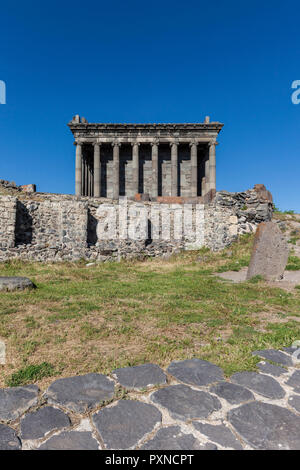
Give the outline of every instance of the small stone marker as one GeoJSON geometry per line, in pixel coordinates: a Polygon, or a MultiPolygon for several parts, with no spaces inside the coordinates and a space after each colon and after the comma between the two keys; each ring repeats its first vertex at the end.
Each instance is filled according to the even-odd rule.
{"type": "Polygon", "coordinates": [[[29,278],[23,277],[0,277],[0,291],[8,291],[23,290],[29,288],[33,288],[35,287],[31,280],[29,278]]]}
{"type": "Polygon", "coordinates": [[[5,365],[6,361],[6,347],[4,341],[0,340],[0,365],[5,365]]]}
{"type": "Polygon", "coordinates": [[[288,260],[289,250],[288,244],[278,226],[272,222],[263,222],[259,224],[256,232],[249,266],[247,274],[247,279],[250,279],[255,276],[260,275],[266,279],[272,281],[282,279],[286,265],[288,260]]]}

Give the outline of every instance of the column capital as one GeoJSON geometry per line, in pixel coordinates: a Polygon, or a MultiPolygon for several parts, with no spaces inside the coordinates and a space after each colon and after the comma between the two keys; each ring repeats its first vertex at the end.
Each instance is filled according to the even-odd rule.
{"type": "Polygon", "coordinates": [[[218,141],[217,143],[216,139],[213,139],[209,141],[208,144],[209,147],[218,145],[218,141]]]}
{"type": "Polygon", "coordinates": [[[197,146],[198,146],[199,142],[195,140],[193,140],[189,142],[189,145],[190,147],[194,145],[197,146]]]}
{"type": "Polygon", "coordinates": [[[152,146],[157,145],[159,145],[159,143],[160,143],[158,138],[154,138],[156,139],[152,139],[154,140],[150,142],[151,147],[152,146]]]}
{"type": "Polygon", "coordinates": [[[169,145],[172,147],[174,145],[178,146],[179,145],[179,141],[178,140],[174,140],[170,142],[169,141],[169,145]]]}
{"type": "Polygon", "coordinates": [[[117,140],[115,140],[111,142],[111,144],[114,148],[115,146],[120,147],[121,146],[121,142],[117,140]]]}
{"type": "Polygon", "coordinates": [[[73,144],[76,145],[74,146],[81,145],[79,146],[83,145],[83,142],[77,141],[75,140],[73,144]]]}
{"type": "Polygon", "coordinates": [[[140,142],[138,141],[132,141],[131,144],[133,146],[138,145],[136,146],[140,146],[140,142]]]}
{"type": "Polygon", "coordinates": [[[98,141],[92,143],[93,147],[99,146],[100,147],[101,146],[101,142],[96,142],[98,141]]]}

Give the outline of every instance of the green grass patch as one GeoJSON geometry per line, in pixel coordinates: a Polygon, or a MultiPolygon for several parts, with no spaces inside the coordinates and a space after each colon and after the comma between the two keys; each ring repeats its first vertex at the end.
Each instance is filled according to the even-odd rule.
{"type": "Polygon", "coordinates": [[[300,270],[300,258],[296,256],[290,255],[288,259],[288,263],[286,267],[287,270],[300,270]]]}
{"type": "Polygon", "coordinates": [[[35,365],[30,365],[12,374],[10,378],[7,379],[6,384],[11,387],[15,387],[33,383],[45,377],[50,377],[55,375],[55,371],[54,366],[44,361],[43,363],[35,365]]]}

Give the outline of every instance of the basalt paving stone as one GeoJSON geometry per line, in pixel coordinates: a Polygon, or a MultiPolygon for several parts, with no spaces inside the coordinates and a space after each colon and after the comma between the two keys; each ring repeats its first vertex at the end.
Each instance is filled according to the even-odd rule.
{"type": "Polygon", "coordinates": [[[152,385],[157,385],[166,384],[166,376],[160,367],[154,364],[143,364],[143,365],[131,367],[127,367],[114,370],[113,372],[116,376],[118,381],[124,388],[138,390],[148,387],[152,385]]]}
{"type": "Polygon", "coordinates": [[[233,384],[229,382],[220,382],[210,387],[210,391],[215,394],[224,399],[231,404],[240,404],[247,401],[256,399],[253,394],[250,390],[245,388],[240,385],[233,384]]]}
{"type": "Polygon", "coordinates": [[[140,448],[143,450],[208,450],[217,449],[217,445],[216,447],[213,443],[202,444],[191,434],[184,434],[179,426],[171,426],[161,429],[156,433],[155,437],[146,443],[140,448]]]}
{"type": "Polygon", "coordinates": [[[71,410],[79,413],[83,413],[92,408],[113,397],[114,393],[114,382],[101,374],[92,373],[85,375],[59,379],[52,383],[46,392],[49,403],[57,403],[71,410]]]}
{"type": "Polygon", "coordinates": [[[19,450],[21,449],[21,445],[20,441],[17,436],[16,432],[11,428],[5,425],[1,424],[0,425],[0,451],[7,450],[19,450]]]}
{"type": "Polygon", "coordinates": [[[278,364],[286,366],[290,366],[294,365],[290,357],[282,352],[277,350],[272,349],[269,349],[265,350],[261,350],[255,351],[251,354],[261,357],[267,360],[269,360],[278,364]]]}
{"type": "Polygon", "coordinates": [[[50,406],[46,406],[34,412],[28,413],[25,416],[21,421],[20,427],[21,429],[21,438],[25,440],[28,439],[38,439],[44,437],[48,432],[70,426],[70,419],[64,412],[60,410],[50,406]]]}
{"type": "Polygon", "coordinates": [[[293,388],[296,393],[300,393],[300,370],[296,370],[291,376],[285,383],[291,387],[293,388]]]}
{"type": "Polygon", "coordinates": [[[293,407],[296,411],[300,413],[300,395],[294,395],[290,396],[288,401],[289,405],[293,407]]]}
{"type": "Polygon", "coordinates": [[[259,369],[262,373],[273,375],[273,376],[278,377],[282,375],[283,374],[287,373],[287,370],[279,366],[265,362],[260,362],[262,363],[258,363],[257,365],[259,369]]]}
{"type": "Polygon", "coordinates": [[[218,425],[213,425],[204,423],[194,422],[192,423],[196,430],[200,432],[214,442],[226,448],[229,448],[237,450],[242,450],[243,448],[241,444],[229,428],[222,424],[218,425]]]}
{"type": "Polygon", "coordinates": [[[246,387],[259,394],[265,397],[275,399],[279,399],[285,397],[285,391],[277,381],[273,378],[263,374],[252,372],[240,372],[234,374],[231,378],[232,381],[237,384],[246,387]]]}
{"type": "Polygon", "coordinates": [[[16,419],[20,416],[31,407],[37,404],[38,400],[38,387],[34,385],[30,385],[22,387],[16,387],[0,389],[0,421],[12,421],[16,419]]]}
{"type": "Polygon", "coordinates": [[[120,400],[115,406],[104,408],[93,415],[93,422],[107,449],[117,449],[122,450],[136,447],[141,439],[142,439],[154,429],[157,424],[161,423],[162,417],[161,413],[155,406],[137,401],[131,400],[120,400]]]}
{"type": "Polygon", "coordinates": [[[37,450],[99,450],[100,448],[98,441],[94,437],[91,432],[87,431],[64,431],[58,435],[53,436],[40,446],[37,450]]]}
{"type": "Polygon", "coordinates": [[[284,347],[286,348],[282,348],[284,352],[290,355],[291,355],[295,352],[297,348],[295,347],[284,347]]]}
{"type": "Polygon", "coordinates": [[[255,401],[241,406],[228,412],[228,420],[239,434],[248,444],[256,449],[263,450],[300,450],[300,417],[288,410],[279,406],[255,401]]]}
{"type": "Polygon", "coordinates": [[[156,403],[167,409],[171,416],[175,419],[185,420],[196,418],[205,418],[210,415],[214,411],[221,409],[221,404],[217,398],[206,392],[195,390],[183,384],[177,384],[179,385],[174,385],[163,388],[155,392],[151,396],[151,400],[156,403]]]}
{"type": "Polygon", "coordinates": [[[224,375],[222,370],[217,366],[207,361],[195,358],[182,361],[173,361],[170,365],[167,370],[171,375],[182,382],[189,384],[203,386],[217,382],[224,379],[224,375]]]}

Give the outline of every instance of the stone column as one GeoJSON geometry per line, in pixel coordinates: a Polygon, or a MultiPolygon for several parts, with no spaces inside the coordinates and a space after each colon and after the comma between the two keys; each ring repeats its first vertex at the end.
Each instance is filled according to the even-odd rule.
{"type": "Polygon", "coordinates": [[[89,195],[89,189],[88,191],[89,185],[89,168],[87,156],[86,154],[84,158],[85,168],[85,190],[84,195],[87,196],[89,195]]]}
{"type": "Polygon", "coordinates": [[[82,174],[81,181],[82,179],[81,184],[81,195],[84,195],[84,161],[82,157],[81,162],[81,170],[82,174]]]}
{"type": "Polygon", "coordinates": [[[216,145],[216,141],[211,141],[209,144],[209,190],[214,189],[212,190],[216,190],[216,153],[215,149],[216,145]]]}
{"type": "Polygon", "coordinates": [[[116,141],[112,142],[113,148],[113,169],[114,175],[113,198],[115,199],[119,199],[119,152],[120,142],[116,141]]]}
{"type": "Polygon", "coordinates": [[[198,172],[197,155],[197,143],[193,141],[193,142],[190,143],[191,167],[191,196],[195,198],[198,194],[197,189],[198,172]]]}
{"type": "Polygon", "coordinates": [[[93,168],[91,160],[90,161],[90,194],[89,194],[91,198],[93,195],[93,191],[94,187],[93,189],[94,182],[93,179],[94,181],[93,174],[93,168]]]}
{"type": "Polygon", "coordinates": [[[158,197],[158,148],[159,142],[158,140],[154,140],[151,144],[152,148],[152,197],[158,197]]]}
{"type": "Polygon", "coordinates": [[[139,145],[141,145],[137,142],[133,142],[132,145],[132,190],[134,195],[139,192],[139,145]]]}
{"type": "Polygon", "coordinates": [[[94,197],[100,197],[101,193],[101,170],[100,149],[100,144],[95,142],[94,147],[94,197]]]}
{"type": "Polygon", "coordinates": [[[75,175],[75,194],[77,195],[81,195],[82,179],[82,144],[77,142],[76,144],[75,142],[76,148],[76,156],[75,175]]]}
{"type": "Polygon", "coordinates": [[[170,143],[171,149],[171,196],[178,196],[177,186],[178,182],[178,142],[176,141],[170,143]]]}
{"type": "Polygon", "coordinates": [[[204,196],[206,193],[206,178],[204,177],[202,177],[201,186],[201,196],[204,196]]]}
{"type": "Polygon", "coordinates": [[[208,158],[205,162],[205,195],[209,190],[209,160],[208,158]]]}

